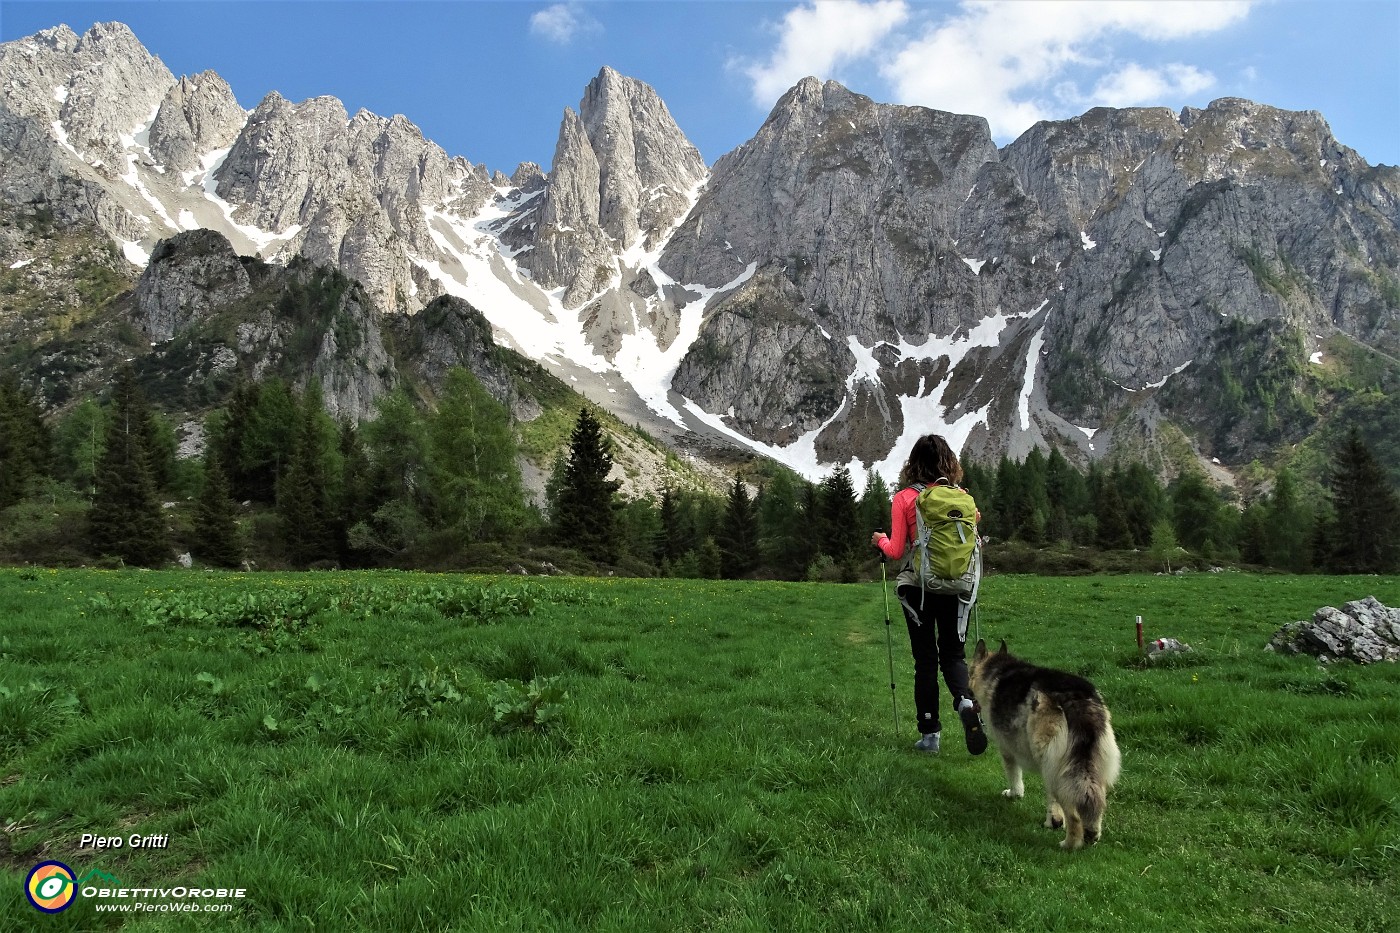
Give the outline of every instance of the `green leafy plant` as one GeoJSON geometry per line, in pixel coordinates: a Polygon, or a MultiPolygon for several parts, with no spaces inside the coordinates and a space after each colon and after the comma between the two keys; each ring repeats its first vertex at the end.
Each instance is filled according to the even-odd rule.
{"type": "Polygon", "coordinates": [[[523,730],[544,731],[561,719],[563,712],[562,702],[569,696],[558,684],[556,677],[536,677],[527,683],[503,680],[494,682],[489,690],[489,702],[494,714],[495,729],[501,733],[523,730]]]}
{"type": "Polygon", "coordinates": [[[411,678],[395,690],[393,694],[399,711],[402,715],[419,718],[428,718],[446,704],[454,704],[462,701],[463,695],[459,689],[459,678],[455,672],[442,672],[435,668],[411,678]]]}

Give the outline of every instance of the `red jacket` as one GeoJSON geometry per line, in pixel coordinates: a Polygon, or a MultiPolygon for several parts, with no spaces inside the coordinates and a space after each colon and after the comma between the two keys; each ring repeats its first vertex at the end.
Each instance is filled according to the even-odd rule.
{"type": "Polygon", "coordinates": [[[918,491],[911,486],[900,491],[893,497],[891,509],[891,534],[880,538],[877,544],[886,558],[893,559],[903,558],[917,534],[917,519],[915,507],[918,491]]]}

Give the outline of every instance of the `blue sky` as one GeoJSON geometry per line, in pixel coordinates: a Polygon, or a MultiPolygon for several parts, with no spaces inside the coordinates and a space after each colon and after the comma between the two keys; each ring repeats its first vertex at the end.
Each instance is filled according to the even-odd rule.
{"type": "Polygon", "coordinates": [[[449,153],[508,172],[525,159],[549,166],[563,108],[577,106],[585,85],[603,64],[653,85],[708,163],[751,138],[782,91],[807,74],[836,79],[873,99],[985,116],[999,144],[1008,142],[1038,119],[1063,119],[1097,106],[1204,106],[1217,97],[1237,96],[1288,109],[1319,110],[1340,140],[1371,163],[1400,164],[1400,0],[1126,0],[916,2],[912,0],[592,2],[531,2],[206,0],[202,2],[31,2],[0,0],[0,40],[9,41],[64,22],[80,34],[97,21],[123,21],[177,76],[212,69],[224,77],[247,109],[273,89],[294,102],[324,94],[384,116],[403,113],[449,153]]]}

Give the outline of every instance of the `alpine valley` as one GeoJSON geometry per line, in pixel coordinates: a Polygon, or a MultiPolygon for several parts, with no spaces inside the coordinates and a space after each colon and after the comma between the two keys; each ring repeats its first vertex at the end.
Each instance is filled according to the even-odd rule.
{"type": "Polygon", "coordinates": [[[158,405],[189,425],[222,400],[236,374],[284,373],[302,386],[317,378],[331,414],[364,420],[394,386],[413,385],[427,398],[451,366],[466,365],[526,422],[543,408],[527,385],[545,372],[668,446],[708,455],[735,449],[770,457],[815,480],[839,465],[892,478],[915,436],[937,430],[982,462],[1053,447],[1078,464],[1121,453],[1170,476],[1195,462],[1224,481],[1255,460],[1276,465],[1352,423],[1374,438],[1400,436],[1400,168],[1370,165],[1333,137],[1323,115],[1222,98],[1204,109],[1096,109],[1066,121],[1040,123],[999,149],[984,118],[875,102],[836,83],[807,78],[784,94],[753,138],[708,167],[651,87],[604,66],[563,118],[549,172],[527,162],[508,175],[445,153],[402,116],[350,115],[330,96],[293,103],[271,92],[249,113],[214,72],[176,78],[122,23],[102,24],[80,36],[64,25],[0,46],[0,363],[52,411],[103,390],[117,365],[132,358],[158,405]]]}

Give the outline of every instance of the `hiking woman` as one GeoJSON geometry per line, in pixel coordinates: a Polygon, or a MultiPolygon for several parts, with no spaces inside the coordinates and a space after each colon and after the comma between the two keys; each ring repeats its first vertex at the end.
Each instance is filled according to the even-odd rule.
{"type": "Polygon", "coordinates": [[[968,751],[975,755],[984,751],[988,742],[971,693],[965,653],[966,628],[959,630],[959,598],[955,593],[924,591],[918,583],[911,547],[917,535],[916,499],[924,487],[939,485],[957,487],[964,473],[956,455],[942,435],[928,434],[916,440],[898,478],[900,489],[892,500],[890,536],[880,531],[872,533],[871,542],[888,560],[904,559],[895,589],[906,619],[914,663],[913,691],[920,737],[914,748],[924,752],[937,753],[940,747],[941,724],[938,707],[938,673],[940,669],[954,708],[962,722],[968,751]]]}

